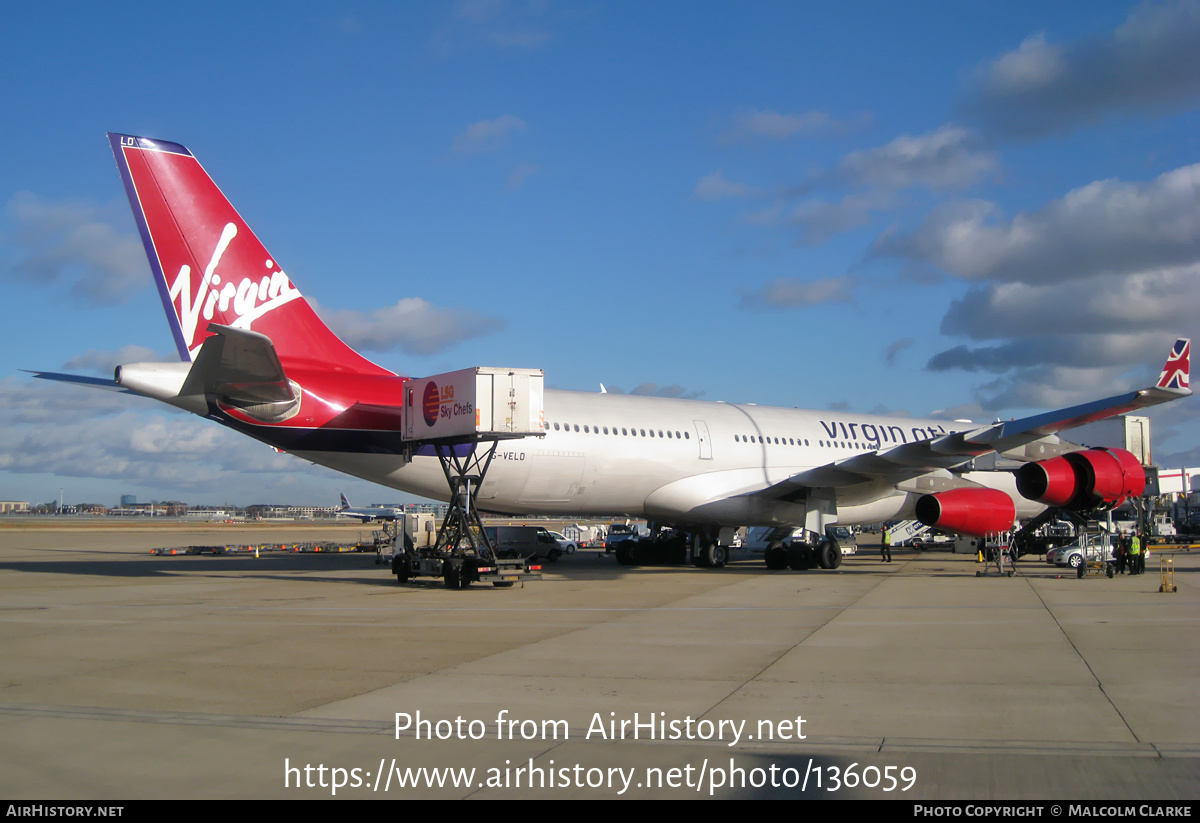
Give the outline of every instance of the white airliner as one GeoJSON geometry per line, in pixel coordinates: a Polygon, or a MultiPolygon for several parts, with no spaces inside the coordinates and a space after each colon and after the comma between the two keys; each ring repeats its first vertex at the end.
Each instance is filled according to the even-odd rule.
{"type": "Polygon", "coordinates": [[[382,506],[358,507],[352,507],[344,493],[340,493],[340,506],[334,513],[338,516],[356,518],[363,522],[380,521],[393,521],[404,516],[404,512],[402,508],[382,506]]]}
{"type": "MultiPolygon", "coordinates": [[[[1052,505],[1080,509],[1109,505],[1142,491],[1145,476],[1135,456],[1120,449],[1085,449],[1058,439],[1058,431],[1188,395],[1190,342],[1178,340],[1155,386],[1058,411],[988,425],[687,400],[549,390],[544,393],[544,435],[501,443],[478,495],[478,508],[497,513],[632,516],[688,532],[700,565],[724,565],[723,536],[740,526],[804,527],[819,535],[829,523],[849,525],[916,516],[941,528],[977,535],[1001,530],[1052,505]],[[1026,462],[1020,473],[973,470],[973,458],[994,452],[1026,462]]],[[[112,133],[109,137],[180,356],[180,363],[136,363],[117,367],[114,382],[45,373],[44,378],[87,383],[148,396],[206,417],[304,459],[390,487],[433,498],[448,497],[447,477],[429,449],[410,454],[401,436],[401,405],[408,380],[361,357],[328,329],[189,151],[180,144],[112,133]]],[[[820,565],[835,564],[841,555],[827,545],[820,565]]]]}

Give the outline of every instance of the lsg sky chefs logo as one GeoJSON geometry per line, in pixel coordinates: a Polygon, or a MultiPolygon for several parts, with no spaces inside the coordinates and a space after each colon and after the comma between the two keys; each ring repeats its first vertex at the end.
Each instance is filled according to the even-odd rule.
{"type": "Polygon", "coordinates": [[[432,427],[438,421],[440,407],[444,399],[453,400],[453,386],[445,387],[449,392],[449,398],[444,398],[435,381],[430,381],[427,385],[423,397],[423,416],[427,426],[432,427]]]}
{"type": "Polygon", "coordinates": [[[440,387],[431,379],[427,384],[423,394],[422,403],[423,417],[428,427],[433,427],[439,419],[447,421],[466,415],[474,414],[478,424],[478,416],[473,404],[468,401],[460,403],[455,401],[455,385],[444,385],[440,387]]]}

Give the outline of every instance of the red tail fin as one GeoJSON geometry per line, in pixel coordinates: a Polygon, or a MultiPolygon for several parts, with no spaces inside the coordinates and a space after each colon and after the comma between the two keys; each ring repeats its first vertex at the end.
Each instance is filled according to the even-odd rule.
{"type": "Polygon", "coordinates": [[[392,373],[364,359],[328,329],[190,152],[180,144],[112,133],[108,135],[182,360],[191,360],[208,333],[209,322],[252,330],[269,336],[284,366],[383,375],[392,373]]]}

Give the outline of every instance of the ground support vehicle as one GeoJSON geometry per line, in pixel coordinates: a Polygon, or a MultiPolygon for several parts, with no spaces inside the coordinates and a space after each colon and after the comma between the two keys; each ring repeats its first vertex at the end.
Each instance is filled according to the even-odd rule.
{"type": "Polygon", "coordinates": [[[465,589],[473,582],[490,583],[496,587],[510,587],[519,582],[541,578],[541,566],[525,557],[499,557],[491,544],[475,507],[475,496],[495,450],[494,443],[481,455],[474,448],[467,456],[459,456],[451,448],[438,446],[437,450],[452,490],[452,496],[447,514],[432,545],[419,546],[420,540],[395,524],[389,529],[392,552],[390,564],[400,586],[421,576],[441,578],[448,589],[465,589]]]}
{"type": "Polygon", "coordinates": [[[528,526],[487,526],[485,532],[489,541],[499,558],[524,558],[529,559],[544,558],[550,562],[554,562],[565,553],[554,534],[542,527],[528,526]]]}
{"type": "MultiPolygon", "coordinates": [[[[616,552],[621,543],[628,541],[636,541],[638,538],[638,533],[635,527],[625,524],[613,524],[608,527],[605,538],[604,547],[606,553],[616,552]]],[[[620,561],[622,555],[618,553],[618,560],[620,561]]]]}

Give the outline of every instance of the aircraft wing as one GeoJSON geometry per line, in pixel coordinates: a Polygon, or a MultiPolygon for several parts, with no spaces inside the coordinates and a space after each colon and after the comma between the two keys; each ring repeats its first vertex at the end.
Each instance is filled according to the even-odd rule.
{"type": "Polygon", "coordinates": [[[954,432],[923,440],[862,453],[798,473],[757,493],[785,500],[796,500],[804,496],[808,487],[838,488],[881,481],[896,484],[931,472],[956,468],[981,455],[997,451],[1015,460],[1031,461],[1053,456],[1062,449],[1044,439],[1059,432],[1099,420],[1188,396],[1190,340],[1180,339],[1174,345],[1158,382],[1155,386],[1059,410],[1010,421],[1002,421],[965,432],[954,432]]]}

